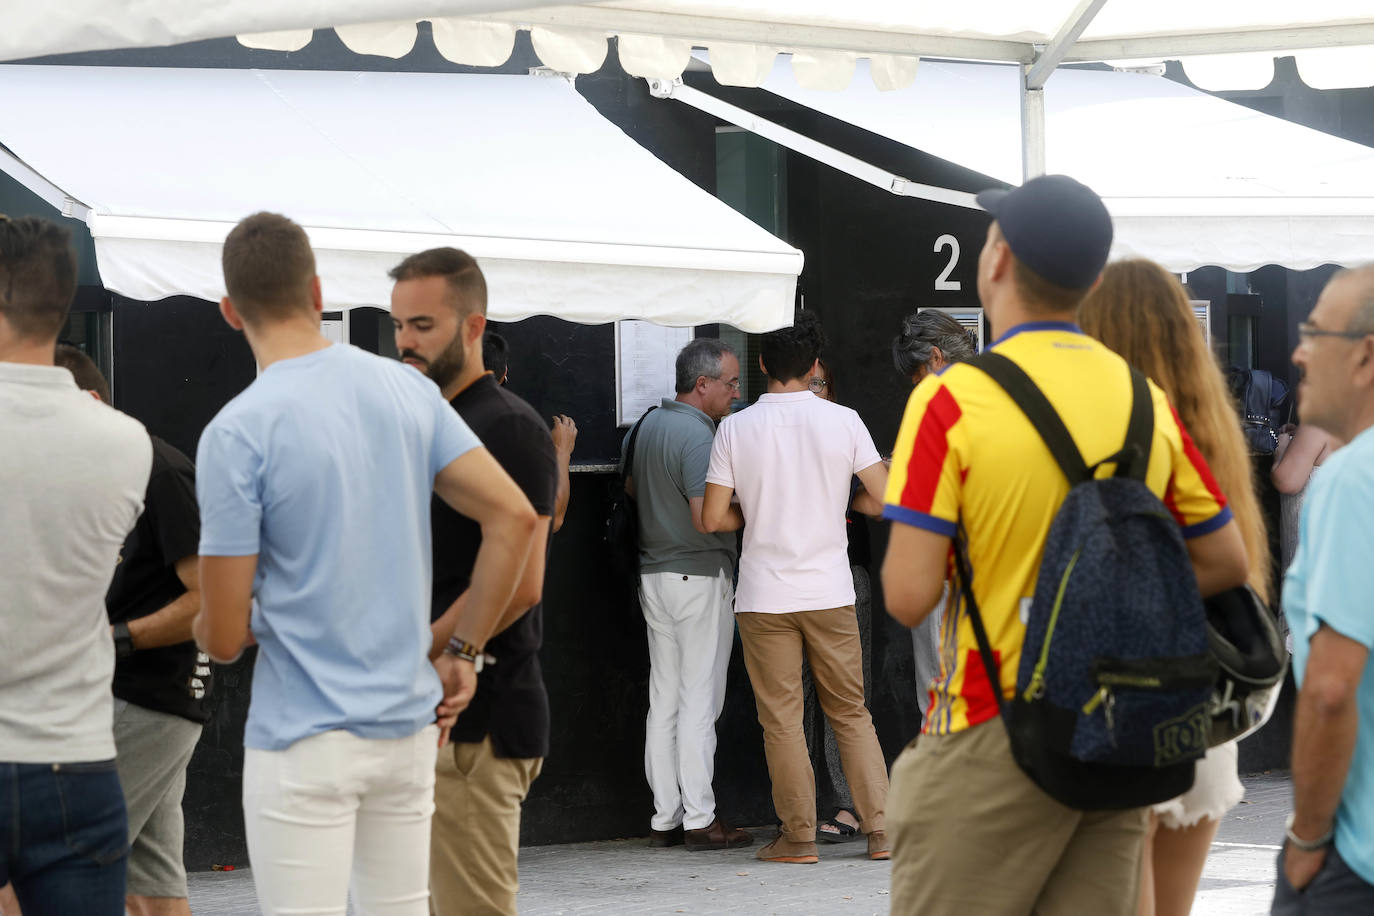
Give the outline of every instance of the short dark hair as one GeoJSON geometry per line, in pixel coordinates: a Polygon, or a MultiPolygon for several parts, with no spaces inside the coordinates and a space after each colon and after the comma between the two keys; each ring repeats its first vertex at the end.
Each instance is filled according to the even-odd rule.
{"type": "Polygon", "coordinates": [[[485,316],[487,311],[487,288],[484,276],[475,259],[464,251],[450,247],[439,247],[410,255],[387,274],[395,282],[434,276],[445,277],[453,294],[453,306],[463,316],[475,311],[485,316]]]}
{"type": "Polygon", "coordinates": [[[734,349],[719,339],[702,337],[693,339],[680,350],[675,361],[675,391],[680,394],[692,391],[699,377],[720,377],[722,358],[727,354],[734,354],[734,349]]]}
{"type": "Polygon", "coordinates": [[[110,390],[107,381],[94,361],[84,352],[77,347],[69,344],[59,343],[55,348],[54,365],[68,370],[74,378],[77,386],[82,390],[94,392],[104,403],[111,403],[110,390]]]}
{"type": "Polygon", "coordinates": [[[813,312],[799,310],[795,313],[793,325],[763,334],[760,344],[760,354],[765,372],[774,380],[783,383],[805,376],[820,355],[826,343],[825,334],[813,312]]]}
{"type": "Polygon", "coordinates": [[[484,333],[482,353],[484,368],[492,372],[498,381],[504,378],[508,370],[509,354],[508,344],[504,337],[495,331],[488,330],[484,333]]]}
{"type": "Polygon", "coordinates": [[[1058,285],[1040,276],[1012,253],[1012,279],[1022,302],[1036,312],[1061,314],[1075,311],[1092,288],[1074,289],[1058,285]]]}
{"type": "Polygon", "coordinates": [[[37,217],[23,217],[14,219],[0,214],[0,309],[9,324],[20,337],[39,340],[55,340],[66,321],[75,293],[77,281],[76,260],[68,229],[51,221],[37,217]]]}
{"type": "Polygon", "coordinates": [[[316,275],[315,259],[307,236],[299,225],[281,214],[260,211],[240,221],[229,234],[223,245],[222,264],[227,294],[235,309],[246,322],[253,324],[290,318],[311,306],[311,285],[316,275]]]}

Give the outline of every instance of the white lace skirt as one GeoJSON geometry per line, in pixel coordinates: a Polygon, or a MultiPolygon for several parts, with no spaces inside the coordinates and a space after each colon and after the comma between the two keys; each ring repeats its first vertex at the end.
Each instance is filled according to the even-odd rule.
{"type": "Polygon", "coordinates": [[[1171,829],[1183,829],[1197,825],[1203,818],[1219,819],[1242,800],[1245,791],[1237,775],[1238,755],[1236,743],[1232,741],[1211,749],[1196,765],[1194,785],[1188,792],[1174,799],[1152,806],[1162,826],[1171,829]]]}

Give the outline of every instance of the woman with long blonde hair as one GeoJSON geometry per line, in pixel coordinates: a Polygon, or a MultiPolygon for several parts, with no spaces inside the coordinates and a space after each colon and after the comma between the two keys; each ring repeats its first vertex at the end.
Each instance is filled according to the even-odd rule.
{"type": "MultiPolygon", "coordinates": [[[[1270,602],[1270,555],[1264,519],[1256,496],[1253,470],[1236,411],[1224,378],[1178,280],[1153,261],[1139,259],[1108,264],[1099,285],[1080,306],[1078,317],[1082,329],[1125,358],[1163,389],[1227,498],[1244,540],[1250,564],[1249,584],[1266,604],[1270,602]]],[[[1188,916],[1210,846],[1222,815],[1241,800],[1244,792],[1237,775],[1237,750],[1234,742],[1212,749],[1198,764],[1194,787],[1182,797],[1153,807],[1144,847],[1139,916],[1188,916]]]]}

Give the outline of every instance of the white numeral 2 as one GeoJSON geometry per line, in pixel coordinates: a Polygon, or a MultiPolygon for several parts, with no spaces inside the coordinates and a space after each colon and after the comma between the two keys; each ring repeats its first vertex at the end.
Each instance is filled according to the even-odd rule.
{"type": "Polygon", "coordinates": [[[944,270],[935,281],[934,288],[938,291],[956,291],[961,290],[961,283],[957,280],[949,280],[948,278],[957,265],[960,253],[960,246],[957,238],[950,234],[944,234],[937,238],[934,244],[933,252],[938,253],[947,246],[951,249],[950,259],[944,270]]]}

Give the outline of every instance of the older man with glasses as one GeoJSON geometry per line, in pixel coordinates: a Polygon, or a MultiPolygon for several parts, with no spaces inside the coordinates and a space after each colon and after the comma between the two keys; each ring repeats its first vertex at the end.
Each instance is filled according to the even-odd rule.
{"type": "Polygon", "coordinates": [[[710,534],[702,522],[705,481],[717,422],[727,415],[740,389],[740,362],[731,348],[717,339],[702,338],[691,341],[676,357],[676,398],[666,399],[639,422],[628,478],[636,499],[640,554],[640,599],[647,626],[650,661],[649,711],[646,723],[645,771],[654,799],[650,846],[686,845],[689,850],[711,850],[750,845],[752,836],[729,826],[716,815],[712,783],[716,742],[715,723],[723,708],[727,667],[734,637],[732,610],[736,550],[734,534],[710,534]]]}
{"type": "Polygon", "coordinates": [[[1293,636],[1294,671],[1299,685],[1292,758],[1294,812],[1288,821],[1272,911],[1275,915],[1374,912],[1374,756],[1374,666],[1369,659],[1374,643],[1374,616],[1368,607],[1374,590],[1374,523],[1374,287],[1374,265],[1337,274],[1327,285],[1307,322],[1299,326],[1300,343],[1292,358],[1303,374],[1297,395],[1303,420],[1348,443],[1324,462],[1322,475],[1313,479],[1301,516],[1298,548],[1284,583],[1283,604],[1293,636]]]}

